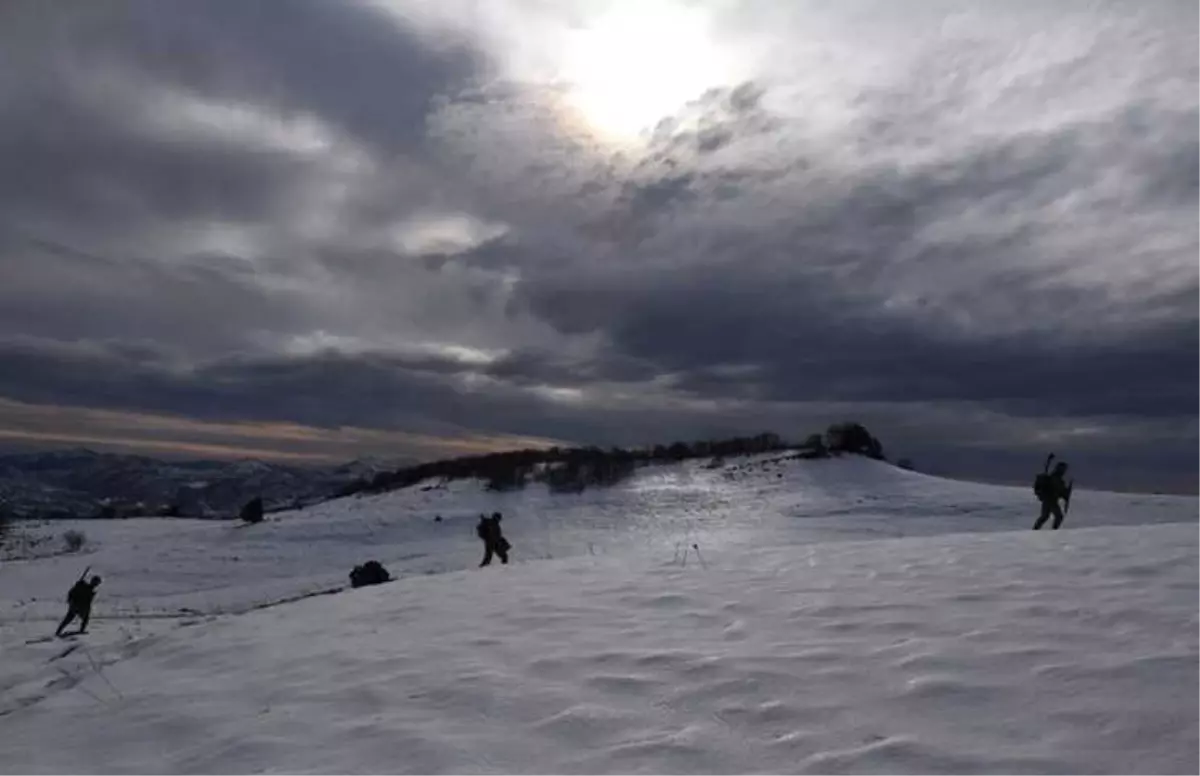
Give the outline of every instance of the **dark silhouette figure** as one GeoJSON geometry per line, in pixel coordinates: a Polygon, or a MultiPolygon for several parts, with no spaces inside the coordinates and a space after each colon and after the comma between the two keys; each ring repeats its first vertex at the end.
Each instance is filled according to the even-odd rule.
{"type": "Polygon", "coordinates": [[[68,611],[56,630],[55,635],[60,637],[64,629],[77,616],[81,618],[80,633],[85,633],[89,622],[92,603],[101,580],[100,576],[93,576],[88,582],[81,578],[72,586],[67,596],[68,611]]]}
{"type": "Polygon", "coordinates": [[[502,517],[499,512],[494,512],[490,519],[482,514],[476,529],[477,534],[484,543],[485,554],[479,567],[490,565],[493,554],[500,558],[502,564],[507,564],[509,551],[511,546],[507,539],[503,536],[500,525],[502,517]]]}
{"type": "Polygon", "coordinates": [[[1044,472],[1036,478],[1034,486],[1035,493],[1041,504],[1041,512],[1034,526],[1034,530],[1040,530],[1050,517],[1054,517],[1052,530],[1059,530],[1064,518],[1064,508],[1060,507],[1059,500],[1064,500],[1064,506],[1068,504],[1073,486],[1065,481],[1065,475],[1068,469],[1068,464],[1060,461],[1054,467],[1053,471],[1048,473],[1044,472]]]}

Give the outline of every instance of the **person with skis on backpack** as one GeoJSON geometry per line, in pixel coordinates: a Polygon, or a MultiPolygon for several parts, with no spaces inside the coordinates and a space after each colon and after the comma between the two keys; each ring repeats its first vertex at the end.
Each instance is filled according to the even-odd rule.
{"type": "Polygon", "coordinates": [[[88,582],[84,579],[88,569],[85,569],[84,573],[71,588],[67,595],[68,611],[56,630],[55,637],[61,637],[66,626],[77,616],[81,618],[81,623],[79,633],[85,633],[89,622],[92,603],[101,580],[100,576],[93,576],[88,582]]]}
{"type": "Polygon", "coordinates": [[[507,539],[502,534],[500,523],[502,518],[500,512],[494,512],[491,519],[481,514],[476,530],[478,537],[484,542],[485,554],[480,567],[489,565],[494,554],[500,558],[502,564],[507,564],[508,558],[508,552],[511,546],[507,539]]]}
{"type": "Polygon", "coordinates": [[[1058,530],[1063,522],[1065,510],[1068,509],[1074,482],[1065,482],[1065,476],[1069,466],[1060,460],[1050,472],[1049,467],[1054,458],[1053,452],[1047,459],[1043,472],[1037,476],[1034,482],[1034,492],[1041,505],[1041,512],[1033,528],[1038,531],[1052,515],[1054,519],[1052,530],[1058,530]],[[1060,508],[1060,499],[1064,502],[1060,508]]]}

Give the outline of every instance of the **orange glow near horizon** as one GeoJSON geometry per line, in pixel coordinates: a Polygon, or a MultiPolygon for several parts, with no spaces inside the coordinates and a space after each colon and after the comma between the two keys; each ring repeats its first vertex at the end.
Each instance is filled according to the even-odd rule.
{"type": "Polygon", "coordinates": [[[174,416],[80,407],[29,404],[0,398],[0,440],[36,444],[108,447],[127,451],[226,459],[252,458],[302,463],[335,463],[365,456],[429,458],[566,444],[559,441],[533,437],[477,434],[466,431],[460,436],[445,437],[399,431],[353,427],[323,428],[287,422],[218,421],[209,422],[174,416]]]}

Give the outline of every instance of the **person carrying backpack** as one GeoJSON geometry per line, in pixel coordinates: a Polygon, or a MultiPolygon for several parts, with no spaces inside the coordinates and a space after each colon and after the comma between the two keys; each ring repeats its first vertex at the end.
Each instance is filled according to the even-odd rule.
{"type": "Polygon", "coordinates": [[[1050,472],[1049,467],[1055,456],[1052,452],[1048,457],[1043,472],[1036,477],[1034,483],[1034,492],[1041,505],[1041,512],[1033,528],[1038,531],[1052,515],[1054,519],[1052,530],[1058,530],[1063,522],[1065,511],[1069,506],[1070,499],[1073,488],[1073,481],[1069,483],[1064,480],[1069,467],[1065,462],[1059,461],[1050,472]],[[1058,505],[1061,498],[1063,506],[1058,505]]]}
{"type": "Polygon", "coordinates": [[[64,629],[76,616],[82,618],[79,633],[85,633],[89,622],[92,603],[101,580],[100,576],[93,576],[88,582],[84,579],[90,566],[70,589],[67,595],[68,611],[55,632],[55,637],[61,637],[64,629]]]}
{"type": "Polygon", "coordinates": [[[481,514],[476,529],[477,536],[484,542],[485,554],[480,567],[489,565],[494,554],[500,558],[502,564],[507,564],[509,551],[511,546],[507,539],[503,536],[500,525],[502,518],[500,512],[496,512],[489,518],[481,514]]]}

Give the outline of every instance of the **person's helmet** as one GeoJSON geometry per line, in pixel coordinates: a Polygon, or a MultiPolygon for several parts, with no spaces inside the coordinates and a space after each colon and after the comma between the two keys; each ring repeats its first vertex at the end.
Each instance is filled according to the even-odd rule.
{"type": "Polygon", "coordinates": [[[500,512],[494,512],[492,516],[492,519],[498,522],[501,521],[502,517],[500,512]]]}
{"type": "Polygon", "coordinates": [[[97,575],[91,578],[90,583],[92,587],[96,587],[100,585],[101,581],[101,577],[97,575]]]}
{"type": "Polygon", "coordinates": [[[1056,464],[1055,468],[1055,472],[1061,474],[1066,472],[1068,468],[1068,464],[1061,461],[1056,464]]]}

